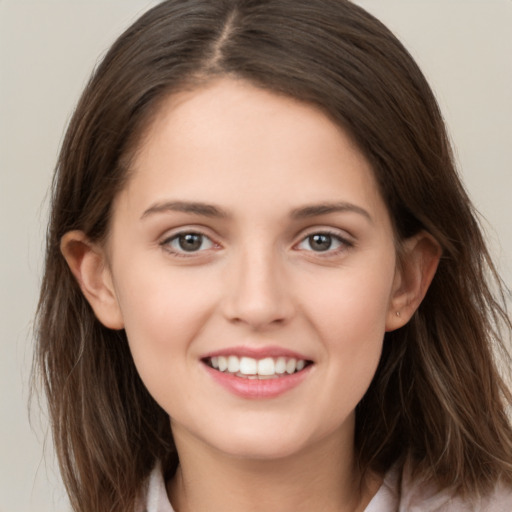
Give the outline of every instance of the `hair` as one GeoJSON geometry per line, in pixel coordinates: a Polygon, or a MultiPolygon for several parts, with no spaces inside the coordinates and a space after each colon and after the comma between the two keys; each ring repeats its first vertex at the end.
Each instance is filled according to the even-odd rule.
{"type": "Polygon", "coordinates": [[[152,8],[118,38],[93,74],[75,110],[63,142],[54,177],[44,273],[37,316],[34,376],[42,380],[47,397],[53,437],[65,485],[75,511],[133,511],[142,484],[158,460],[170,478],[178,463],[167,413],[157,405],[139,378],[128,347],[125,332],[107,329],[97,320],[60,252],[60,239],[68,230],[82,230],[92,242],[107,239],[113,200],[130,177],[130,164],[161,102],[177,91],[198,87],[218,77],[233,77],[316,106],[349,133],[370,163],[393,222],[398,243],[424,229],[442,246],[442,258],[428,293],[408,325],[386,334],[381,361],[370,387],[356,410],[356,455],[360,469],[385,473],[390,467],[410,461],[416,475],[442,488],[454,487],[459,493],[474,496],[490,491],[498,481],[512,482],[512,432],[507,412],[512,396],[497,369],[497,357],[507,357],[505,340],[511,330],[502,283],[491,260],[470,201],[458,177],[444,123],[432,91],[409,53],[386,27],[361,8],[345,0],[169,0],[152,8]]]}

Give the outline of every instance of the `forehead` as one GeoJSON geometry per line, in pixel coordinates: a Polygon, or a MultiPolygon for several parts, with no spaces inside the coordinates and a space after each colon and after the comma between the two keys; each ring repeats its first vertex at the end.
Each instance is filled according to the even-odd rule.
{"type": "Polygon", "coordinates": [[[146,131],[132,166],[133,174],[125,192],[132,197],[132,203],[147,203],[179,194],[179,199],[211,202],[216,199],[228,208],[243,200],[244,206],[248,208],[259,202],[283,204],[291,208],[307,203],[350,200],[380,206],[381,201],[370,164],[346,132],[327,117],[320,109],[308,104],[258,88],[245,81],[222,78],[198,89],[175,93],[162,102],[156,115],[146,131]]]}

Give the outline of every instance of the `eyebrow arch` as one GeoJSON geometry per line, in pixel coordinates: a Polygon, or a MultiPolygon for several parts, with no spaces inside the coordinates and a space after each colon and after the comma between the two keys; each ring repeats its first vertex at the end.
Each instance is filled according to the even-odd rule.
{"type": "Polygon", "coordinates": [[[336,203],[321,203],[302,207],[292,210],[291,215],[292,218],[297,220],[340,212],[351,212],[359,214],[363,216],[372,224],[373,220],[370,214],[364,209],[351,203],[343,202],[338,202],[336,203]]]}
{"type": "Polygon", "coordinates": [[[213,205],[199,202],[175,201],[168,201],[166,202],[156,203],[143,212],[141,220],[153,214],[168,212],[180,212],[193,214],[201,216],[220,218],[225,218],[229,215],[223,210],[213,205]]]}

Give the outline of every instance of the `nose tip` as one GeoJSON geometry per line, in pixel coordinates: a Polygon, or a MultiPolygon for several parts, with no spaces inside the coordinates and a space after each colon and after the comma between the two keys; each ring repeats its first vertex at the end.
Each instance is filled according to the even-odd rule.
{"type": "Polygon", "coordinates": [[[285,324],[293,315],[293,303],[284,274],[280,270],[279,266],[268,260],[265,264],[257,263],[242,265],[239,270],[230,277],[232,285],[225,302],[225,316],[232,322],[245,324],[254,329],[258,329],[285,324]]]}
{"type": "Polygon", "coordinates": [[[258,329],[273,325],[279,325],[285,323],[288,316],[285,312],[284,304],[280,301],[270,304],[270,300],[266,298],[265,303],[261,302],[256,302],[244,303],[241,308],[240,300],[230,317],[231,321],[235,323],[244,323],[256,329],[258,329]]]}

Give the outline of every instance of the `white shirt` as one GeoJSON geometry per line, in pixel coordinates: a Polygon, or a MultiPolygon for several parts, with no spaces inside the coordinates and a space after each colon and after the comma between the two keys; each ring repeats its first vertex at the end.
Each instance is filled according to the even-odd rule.
{"type": "MultiPolygon", "coordinates": [[[[449,491],[435,492],[426,486],[413,482],[404,471],[401,479],[397,470],[391,470],[385,477],[381,486],[365,510],[365,512],[512,512],[512,488],[507,488],[503,486],[498,486],[494,493],[484,498],[474,500],[470,502],[464,501],[449,491]]],[[[144,512],[174,512],[167,495],[165,484],[160,467],[158,465],[150,475],[147,486],[144,512]]]]}

